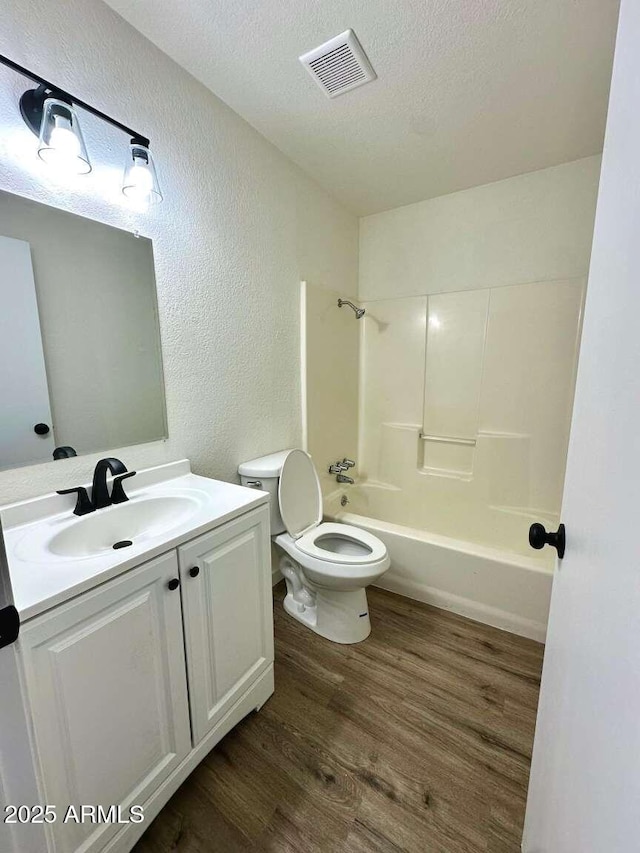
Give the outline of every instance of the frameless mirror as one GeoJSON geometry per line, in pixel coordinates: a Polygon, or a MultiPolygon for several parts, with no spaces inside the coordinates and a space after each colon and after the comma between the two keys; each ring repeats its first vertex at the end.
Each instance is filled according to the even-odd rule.
{"type": "Polygon", "coordinates": [[[0,191],[0,469],[4,469],[167,438],[167,427],[152,245],[149,239],[39,203],[0,191]]]}

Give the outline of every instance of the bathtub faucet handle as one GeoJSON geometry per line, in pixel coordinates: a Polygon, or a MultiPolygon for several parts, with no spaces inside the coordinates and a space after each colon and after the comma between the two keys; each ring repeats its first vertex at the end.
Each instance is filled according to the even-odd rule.
{"type": "Polygon", "coordinates": [[[336,463],[329,466],[328,471],[331,474],[340,474],[346,470],[348,466],[346,466],[339,462],[336,463]]]}
{"type": "Polygon", "coordinates": [[[355,467],[356,463],[354,460],[349,459],[345,457],[342,461],[342,463],[341,464],[345,466],[345,470],[351,468],[355,467]]]}

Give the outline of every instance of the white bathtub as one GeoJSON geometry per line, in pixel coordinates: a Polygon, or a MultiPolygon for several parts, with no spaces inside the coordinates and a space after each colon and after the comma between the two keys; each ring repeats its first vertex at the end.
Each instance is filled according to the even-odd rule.
{"type": "Polygon", "coordinates": [[[325,506],[325,517],[364,528],[380,538],[386,545],[391,558],[391,567],[377,585],[383,588],[502,629],[543,642],[545,638],[553,571],[548,557],[526,556],[411,528],[343,510],[339,503],[341,492],[331,495],[325,506]]]}

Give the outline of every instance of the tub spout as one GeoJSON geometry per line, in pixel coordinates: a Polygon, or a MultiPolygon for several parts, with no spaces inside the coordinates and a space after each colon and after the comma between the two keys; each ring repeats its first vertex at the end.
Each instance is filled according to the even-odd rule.
{"type": "Polygon", "coordinates": [[[353,478],[343,474],[338,474],[336,478],[336,479],[338,483],[347,484],[354,484],[354,482],[353,478]]]}

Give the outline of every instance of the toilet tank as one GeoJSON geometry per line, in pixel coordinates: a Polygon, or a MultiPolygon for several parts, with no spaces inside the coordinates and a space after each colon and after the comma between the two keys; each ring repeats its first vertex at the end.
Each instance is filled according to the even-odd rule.
{"type": "Polygon", "coordinates": [[[286,529],[280,513],[278,497],[278,486],[280,474],[284,462],[291,449],[287,449],[251,460],[240,464],[238,471],[242,485],[260,489],[269,493],[270,497],[270,531],[272,536],[281,533],[286,529]]]}

